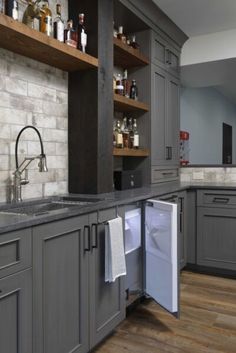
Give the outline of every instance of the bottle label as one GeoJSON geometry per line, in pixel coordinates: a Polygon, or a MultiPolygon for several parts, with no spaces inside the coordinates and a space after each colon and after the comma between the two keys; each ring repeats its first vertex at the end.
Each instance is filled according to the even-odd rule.
{"type": "Polygon", "coordinates": [[[134,135],[134,139],[133,144],[134,147],[139,147],[139,135],[134,135]]]}
{"type": "Polygon", "coordinates": [[[44,21],[46,25],[45,28],[45,32],[49,37],[52,33],[52,17],[50,16],[45,16],[44,21]]]}
{"type": "Polygon", "coordinates": [[[63,22],[59,21],[61,22],[57,22],[56,29],[57,27],[56,33],[57,31],[56,35],[56,39],[60,41],[60,42],[64,42],[64,26],[63,22]]]}
{"type": "Polygon", "coordinates": [[[123,137],[121,133],[118,133],[117,136],[117,145],[122,145],[123,143],[123,137]]]}
{"type": "Polygon", "coordinates": [[[81,35],[81,45],[82,47],[86,47],[87,43],[87,34],[83,31],[85,30],[82,30],[81,35]]]}

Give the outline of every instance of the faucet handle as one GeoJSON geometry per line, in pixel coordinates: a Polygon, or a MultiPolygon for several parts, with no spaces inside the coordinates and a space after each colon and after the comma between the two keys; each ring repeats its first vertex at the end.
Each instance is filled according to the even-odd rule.
{"type": "Polygon", "coordinates": [[[25,178],[22,178],[20,183],[22,184],[20,185],[25,185],[29,183],[28,176],[28,169],[25,169],[24,174],[25,172],[24,177],[25,178]]]}

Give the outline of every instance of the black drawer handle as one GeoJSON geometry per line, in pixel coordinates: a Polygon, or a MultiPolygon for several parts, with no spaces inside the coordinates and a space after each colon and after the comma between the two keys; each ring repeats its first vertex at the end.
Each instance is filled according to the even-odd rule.
{"type": "Polygon", "coordinates": [[[228,198],[226,198],[214,197],[213,201],[214,203],[227,204],[228,203],[230,199],[228,198]]]}
{"type": "Polygon", "coordinates": [[[90,226],[84,226],[84,235],[87,234],[87,236],[84,241],[85,241],[85,244],[87,241],[87,245],[84,247],[84,251],[88,251],[87,252],[91,251],[91,237],[90,226]],[[87,233],[86,231],[87,229],[87,233]]]}
{"type": "Polygon", "coordinates": [[[162,175],[166,176],[169,175],[174,175],[174,172],[162,172],[162,175]]]}
{"type": "Polygon", "coordinates": [[[93,235],[94,233],[92,232],[92,240],[93,238],[92,244],[92,248],[98,248],[98,224],[94,223],[92,225],[92,230],[95,228],[95,238],[94,240],[93,235]]]}

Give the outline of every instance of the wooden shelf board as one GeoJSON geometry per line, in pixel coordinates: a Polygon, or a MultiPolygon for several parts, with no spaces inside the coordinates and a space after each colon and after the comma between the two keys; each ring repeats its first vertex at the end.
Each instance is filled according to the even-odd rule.
{"type": "Polygon", "coordinates": [[[24,24],[14,20],[6,15],[0,14],[0,47],[4,48],[16,53],[36,60],[55,67],[65,71],[71,72],[96,67],[98,66],[98,59],[82,52],[42,33],[28,27],[24,24]]]}
{"type": "Polygon", "coordinates": [[[149,150],[147,149],[125,149],[113,148],[113,156],[130,157],[148,157],[149,155],[149,150]]]}
{"type": "Polygon", "coordinates": [[[114,38],[114,65],[116,66],[120,66],[124,68],[127,68],[139,66],[144,66],[149,64],[149,62],[148,58],[141,53],[138,49],[135,49],[125,44],[120,40],[116,38],[114,38]]]}
{"type": "Polygon", "coordinates": [[[137,111],[148,112],[149,110],[149,108],[147,104],[142,102],[127,98],[121,95],[117,94],[114,93],[114,107],[116,111],[126,112],[131,111],[137,111]]]}

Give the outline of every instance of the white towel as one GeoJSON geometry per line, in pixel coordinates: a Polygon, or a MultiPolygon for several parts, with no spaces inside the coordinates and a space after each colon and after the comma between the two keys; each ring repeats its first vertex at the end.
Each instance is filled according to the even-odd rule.
{"type": "Polygon", "coordinates": [[[110,220],[105,227],[105,282],[114,282],[117,278],[121,276],[126,275],[126,269],[125,256],[124,247],[123,230],[122,217],[117,217],[117,218],[110,220]]]}

